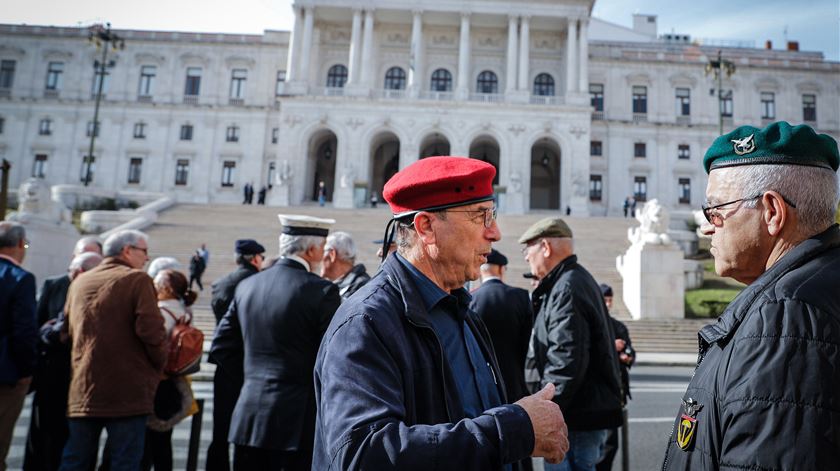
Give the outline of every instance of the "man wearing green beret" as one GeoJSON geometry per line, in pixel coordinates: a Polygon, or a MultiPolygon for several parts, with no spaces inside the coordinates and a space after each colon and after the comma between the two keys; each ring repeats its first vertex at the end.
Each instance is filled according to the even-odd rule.
{"type": "Polygon", "coordinates": [[[703,211],[707,221],[701,230],[710,237],[716,272],[749,285],[732,302],[716,323],[699,330],[699,362],[677,413],[663,468],[667,470],[708,469],[835,469],[840,459],[840,298],[837,293],[840,276],[840,229],[833,221],[838,202],[838,148],[835,140],[806,126],[778,122],[761,129],[745,126],[718,138],[704,156],[704,165],[709,177],[703,211]]]}

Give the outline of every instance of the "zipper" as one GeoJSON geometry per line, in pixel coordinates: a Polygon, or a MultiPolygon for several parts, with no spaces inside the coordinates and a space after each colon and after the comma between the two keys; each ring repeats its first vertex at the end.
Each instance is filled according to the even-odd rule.
{"type": "MultiPolygon", "coordinates": [[[[710,345],[702,340],[698,332],[698,360],[692,375],[692,380],[696,374],[696,373],[703,361],[710,345]]],[[[672,426],[667,443],[665,459],[663,463],[662,471],[666,471],[671,449],[673,442],[673,437],[674,427],[672,426]]]]}

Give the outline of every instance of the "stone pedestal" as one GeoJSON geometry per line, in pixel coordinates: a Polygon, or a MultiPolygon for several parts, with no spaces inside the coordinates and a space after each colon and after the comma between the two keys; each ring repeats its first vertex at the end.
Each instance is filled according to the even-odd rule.
{"type": "Polygon", "coordinates": [[[623,256],[619,256],[616,261],[617,268],[623,279],[623,299],[633,319],[684,319],[684,302],[685,286],[683,252],[678,246],[672,243],[662,244],[654,244],[638,242],[633,244],[623,256]]]}

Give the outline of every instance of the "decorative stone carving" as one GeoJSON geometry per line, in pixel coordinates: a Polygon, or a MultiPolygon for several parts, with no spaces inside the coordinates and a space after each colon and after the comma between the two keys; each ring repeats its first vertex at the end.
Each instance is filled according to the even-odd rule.
{"type": "Polygon", "coordinates": [[[509,193],[519,193],[522,188],[522,178],[520,172],[515,171],[510,174],[509,181],[509,189],[510,189],[509,193]]]}
{"type": "Polygon", "coordinates": [[[20,185],[18,192],[19,210],[10,217],[10,219],[22,222],[27,222],[34,219],[62,224],[65,223],[71,224],[72,220],[71,213],[69,209],[55,202],[51,198],[51,192],[49,187],[42,179],[34,178],[29,178],[20,185]]]}
{"type": "Polygon", "coordinates": [[[509,127],[508,130],[512,132],[517,138],[519,134],[523,132],[527,129],[526,126],[519,124],[514,124],[509,127]]]}
{"type": "Polygon", "coordinates": [[[147,64],[152,63],[157,65],[161,65],[165,64],[166,60],[166,56],[144,52],[139,52],[134,55],[134,62],[137,64],[147,64]]]}
{"type": "Polygon", "coordinates": [[[342,170],[342,173],[340,179],[340,184],[341,188],[352,188],[354,183],[355,175],[355,168],[350,162],[346,162],[342,170]]]}
{"type": "Polygon", "coordinates": [[[399,32],[389,33],[386,37],[387,42],[391,44],[404,45],[409,43],[409,38],[407,34],[399,32]]]}
{"type": "Polygon", "coordinates": [[[356,117],[350,117],[345,123],[355,131],[356,129],[364,124],[364,120],[360,118],[356,117]]]}
{"type": "Polygon", "coordinates": [[[452,46],[456,43],[455,37],[450,35],[444,34],[437,34],[432,36],[432,44],[436,46],[452,46]]]}
{"type": "Polygon", "coordinates": [[[573,135],[574,135],[576,139],[578,139],[587,132],[585,128],[584,127],[576,126],[571,126],[569,132],[573,135]]]}
{"type": "Polygon", "coordinates": [[[660,205],[657,199],[653,199],[643,205],[641,211],[636,212],[636,218],[640,223],[639,228],[628,228],[628,238],[632,244],[643,244],[666,245],[670,244],[671,240],[668,231],[670,220],[670,216],[667,209],[660,205]]]}
{"type": "Polygon", "coordinates": [[[280,186],[285,186],[289,184],[292,177],[293,177],[294,173],[290,166],[288,160],[283,159],[279,164],[275,178],[275,182],[280,186]]]}

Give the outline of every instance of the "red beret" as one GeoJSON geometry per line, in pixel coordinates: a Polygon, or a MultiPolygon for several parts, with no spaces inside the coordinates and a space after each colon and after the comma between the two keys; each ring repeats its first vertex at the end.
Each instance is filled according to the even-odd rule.
{"type": "Polygon", "coordinates": [[[388,203],[395,217],[418,211],[442,209],[489,200],[493,198],[493,181],[496,171],[494,166],[483,161],[470,158],[469,157],[430,157],[419,160],[394,175],[385,185],[382,193],[384,198],[388,203]]]}

